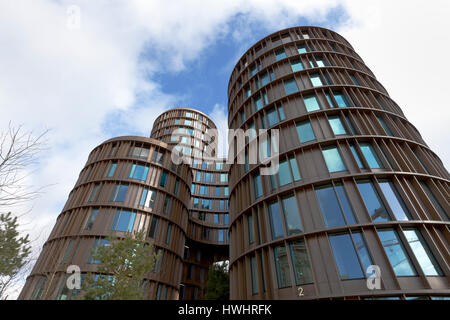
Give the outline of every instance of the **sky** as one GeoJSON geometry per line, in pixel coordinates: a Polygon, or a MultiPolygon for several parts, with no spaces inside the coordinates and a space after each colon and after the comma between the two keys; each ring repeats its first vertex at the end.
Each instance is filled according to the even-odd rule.
{"type": "MultiPolygon", "coordinates": [[[[411,1],[309,0],[227,0],[223,1],[89,0],[0,0],[0,130],[4,131],[10,122],[37,133],[47,129],[47,149],[39,157],[39,163],[28,170],[27,183],[31,186],[46,186],[41,196],[31,203],[12,209],[15,214],[27,213],[21,217],[22,232],[32,235],[34,252],[38,253],[49,234],[92,149],[103,141],[121,135],[149,136],[155,117],[172,107],[192,107],[210,115],[220,130],[227,127],[227,87],[230,74],[237,61],[255,42],[272,33],[288,27],[303,25],[315,25],[333,29],[347,39],[402,109],[406,117],[419,131],[430,148],[438,154],[448,169],[450,164],[448,88],[450,36],[450,4],[447,0],[411,1]],[[73,6],[79,9],[79,28],[73,28],[73,6]]],[[[20,291],[20,285],[11,290],[10,297],[15,298],[20,291]]]]}

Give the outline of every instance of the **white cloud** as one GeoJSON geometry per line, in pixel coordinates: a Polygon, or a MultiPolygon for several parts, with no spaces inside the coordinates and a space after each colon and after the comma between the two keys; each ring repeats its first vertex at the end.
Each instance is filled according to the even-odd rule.
{"type": "MultiPolygon", "coordinates": [[[[445,57],[449,44],[449,7],[446,1],[409,1],[407,5],[402,1],[377,1],[368,6],[366,1],[344,0],[338,2],[330,0],[277,1],[267,0],[191,1],[115,1],[114,6],[107,0],[90,1],[86,0],[74,1],[15,0],[0,2],[0,127],[5,128],[8,121],[24,124],[30,129],[50,128],[48,151],[42,158],[39,170],[30,177],[33,185],[49,185],[44,196],[33,203],[33,210],[27,219],[39,226],[33,230],[43,230],[47,235],[77,178],[90,150],[109,136],[110,132],[136,132],[148,137],[154,120],[161,112],[178,102],[181,98],[166,94],[154,78],[155,72],[178,72],[185,69],[189,62],[196,61],[209,46],[229,35],[239,49],[255,28],[267,30],[280,29],[291,26],[301,17],[320,22],[326,22],[326,15],[338,4],[342,4],[348,11],[350,19],[338,30],[348,39],[430,145],[442,158],[445,164],[449,163],[447,124],[449,116],[445,86],[450,69],[450,63],[445,57]],[[66,10],[73,3],[81,8],[81,30],[66,29],[67,16],[66,10]],[[107,127],[114,115],[121,119],[112,123],[115,128],[107,127]]],[[[216,104],[210,113],[220,130],[227,127],[226,107],[216,104]]]]}
{"type": "Polygon", "coordinates": [[[448,168],[450,160],[448,121],[450,120],[450,110],[447,106],[448,102],[447,88],[450,71],[450,61],[445,58],[450,49],[449,21],[450,9],[448,1],[443,0],[425,1],[415,0],[406,2],[385,0],[373,2],[369,6],[365,1],[345,0],[345,6],[352,18],[341,28],[337,30],[348,40],[389,93],[391,97],[402,109],[408,120],[418,129],[426,143],[440,157],[444,164],[448,168]]]}

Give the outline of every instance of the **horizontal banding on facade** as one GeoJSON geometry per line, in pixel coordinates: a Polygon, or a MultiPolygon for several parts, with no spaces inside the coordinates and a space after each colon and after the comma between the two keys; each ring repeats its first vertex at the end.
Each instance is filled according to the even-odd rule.
{"type": "Polygon", "coordinates": [[[448,248],[449,174],[436,154],[428,148],[417,130],[405,117],[402,111],[347,41],[333,31],[316,27],[296,27],[277,32],[259,41],[246,52],[233,70],[229,83],[228,123],[231,129],[277,129],[280,136],[278,146],[279,172],[272,176],[260,175],[261,163],[250,163],[250,144],[259,144],[257,137],[245,140],[245,149],[241,152],[246,164],[237,164],[237,152],[229,171],[230,204],[230,282],[232,299],[323,299],[328,298],[362,299],[380,296],[418,296],[448,295],[449,259],[448,248]],[[366,268],[369,262],[381,268],[382,290],[368,290],[366,268]],[[404,271],[393,265],[388,249],[387,238],[398,242],[397,254],[404,254],[404,271]],[[414,235],[423,247],[431,247],[427,257],[435,263],[424,270],[423,257],[418,257],[411,239],[414,235]]]}
{"type": "Polygon", "coordinates": [[[156,250],[161,250],[162,254],[153,271],[146,274],[144,282],[146,298],[154,300],[157,295],[172,299],[178,299],[186,235],[188,211],[190,202],[190,186],[192,182],[192,171],[188,165],[171,166],[171,151],[165,143],[153,139],[141,137],[119,137],[107,141],[93,150],[53,229],[33,270],[21,294],[22,299],[36,298],[37,293],[41,299],[63,299],[71,297],[71,291],[65,288],[66,268],[70,265],[79,265],[82,275],[96,271],[97,264],[92,259],[90,251],[114,230],[119,237],[128,232],[146,230],[146,240],[154,244],[156,250]],[[38,281],[46,281],[46,291],[41,293],[31,290],[38,281]]]}

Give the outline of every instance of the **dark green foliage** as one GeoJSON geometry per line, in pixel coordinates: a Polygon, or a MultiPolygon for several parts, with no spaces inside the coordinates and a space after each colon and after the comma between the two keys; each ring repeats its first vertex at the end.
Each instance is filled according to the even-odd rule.
{"type": "Polygon", "coordinates": [[[144,299],[143,279],[146,273],[151,272],[154,268],[156,261],[160,257],[160,253],[152,253],[154,245],[145,243],[145,235],[142,231],[134,235],[127,233],[125,237],[120,239],[112,235],[107,238],[110,244],[107,246],[99,246],[93,253],[92,261],[99,261],[97,269],[98,276],[90,275],[87,276],[83,288],[83,298],[89,300],[140,300],[144,299]]]}
{"type": "Polygon", "coordinates": [[[225,262],[221,264],[216,263],[209,267],[208,278],[207,286],[204,298],[206,300],[229,300],[229,281],[228,264],[229,263],[225,262]]]}
{"type": "Polygon", "coordinates": [[[21,270],[29,261],[28,257],[29,257],[31,250],[29,243],[28,234],[24,237],[19,237],[17,217],[12,217],[11,213],[0,214],[0,298],[1,300],[8,286],[17,276],[21,270]]]}

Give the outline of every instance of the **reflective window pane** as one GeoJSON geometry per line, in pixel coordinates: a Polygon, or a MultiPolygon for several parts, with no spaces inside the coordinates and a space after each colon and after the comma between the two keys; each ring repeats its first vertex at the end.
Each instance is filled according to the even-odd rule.
{"type": "Polygon", "coordinates": [[[284,245],[277,247],[274,248],[274,254],[276,269],[277,274],[278,288],[282,288],[287,287],[291,285],[290,278],[290,271],[287,254],[287,251],[284,245]]]}
{"type": "Polygon", "coordinates": [[[311,125],[309,121],[303,121],[305,122],[298,123],[296,126],[299,139],[301,143],[305,143],[309,141],[312,141],[316,139],[311,125]]]}
{"type": "Polygon", "coordinates": [[[304,100],[305,105],[308,112],[316,111],[321,109],[318,101],[315,95],[312,96],[307,96],[303,98],[304,100]]]}
{"type": "Polygon", "coordinates": [[[314,88],[315,87],[321,86],[323,85],[320,77],[319,74],[314,74],[310,76],[311,82],[314,88]]]}
{"type": "Polygon", "coordinates": [[[393,269],[396,275],[397,276],[415,276],[416,273],[409,259],[397,234],[394,230],[379,230],[378,234],[393,269]]]}
{"type": "MultiPolygon", "coordinates": [[[[362,264],[363,268],[363,272],[366,273],[368,267],[372,265],[373,265],[373,263],[370,255],[367,248],[363,237],[361,233],[359,232],[352,232],[352,234],[356,250],[362,264]]],[[[370,273],[369,275],[365,274],[370,277],[370,273]]]]}
{"type": "Polygon", "coordinates": [[[276,55],[276,59],[277,61],[282,59],[287,57],[286,56],[286,55],[284,50],[279,50],[275,53],[276,55]]]}
{"type": "Polygon", "coordinates": [[[257,269],[256,258],[255,256],[252,256],[250,259],[251,278],[252,282],[252,294],[256,294],[259,292],[258,283],[257,269]]]}
{"type": "Polygon", "coordinates": [[[287,95],[297,92],[299,90],[296,82],[295,79],[291,78],[293,79],[284,80],[284,85],[285,91],[287,95]]]}
{"type": "Polygon", "coordinates": [[[426,276],[441,276],[442,272],[439,266],[422,236],[418,230],[412,229],[410,230],[404,230],[405,236],[411,248],[423,271],[426,276]]]}
{"type": "Polygon", "coordinates": [[[367,162],[368,162],[370,168],[383,168],[382,162],[381,162],[376,153],[372,145],[368,143],[360,143],[360,148],[365,157],[367,162]]]}
{"type": "Polygon", "coordinates": [[[391,220],[388,214],[377,193],[374,188],[373,184],[369,181],[363,181],[357,183],[358,189],[362,197],[366,207],[371,217],[373,222],[383,222],[391,220]]]}
{"type": "Polygon", "coordinates": [[[339,107],[349,107],[349,106],[343,94],[337,93],[336,94],[335,92],[334,97],[339,107]]]}
{"type": "Polygon", "coordinates": [[[340,274],[340,278],[343,280],[364,278],[364,275],[354,247],[351,239],[349,234],[341,234],[339,235],[334,235],[329,237],[330,242],[335,260],[340,274]]]}
{"type": "Polygon", "coordinates": [[[255,199],[261,197],[262,195],[262,187],[261,176],[258,174],[253,176],[253,180],[255,196],[255,199]]]}
{"type": "Polygon", "coordinates": [[[355,159],[357,163],[359,168],[362,169],[364,169],[365,168],[354,145],[352,144],[350,144],[350,148],[355,159]]]}
{"type": "Polygon", "coordinates": [[[290,173],[289,164],[287,160],[284,160],[279,163],[278,177],[280,186],[283,186],[292,182],[291,174],[290,173]]]}
{"type": "Polygon", "coordinates": [[[250,244],[254,242],[254,230],[253,217],[250,213],[248,216],[248,232],[249,242],[250,244]]]}
{"type": "Polygon", "coordinates": [[[391,181],[380,181],[379,184],[382,191],[393,213],[397,220],[402,221],[407,221],[411,219],[411,216],[406,206],[395,188],[395,187],[391,181]]]}
{"type": "Polygon", "coordinates": [[[290,246],[291,255],[294,267],[294,273],[295,277],[296,285],[299,285],[313,283],[313,278],[310,264],[308,254],[306,247],[305,241],[303,239],[291,243],[290,246]]]}
{"type": "Polygon", "coordinates": [[[285,221],[286,221],[286,227],[288,235],[298,234],[302,232],[302,227],[299,213],[295,196],[289,196],[291,197],[286,197],[282,199],[282,203],[285,221]]]}
{"type": "Polygon", "coordinates": [[[346,130],[341,121],[339,116],[330,116],[328,119],[331,127],[335,135],[343,135],[347,134],[346,130]]]}
{"type": "Polygon", "coordinates": [[[291,64],[292,71],[295,72],[299,71],[304,70],[303,64],[302,64],[301,60],[294,60],[296,61],[292,61],[291,64]]]}
{"type": "Polygon", "coordinates": [[[342,171],[343,171],[347,170],[342,160],[339,152],[337,148],[338,147],[333,146],[322,149],[322,153],[325,159],[326,164],[330,173],[342,171]]]}
{"type": "Polygon", "coordinates": [[[348,224],[356,224],[356,222],[353,211],[348,200],[348,198],[343,186],[341,183],[336,183],[335,188],[337,194],[343,211],[348,224]]]}
{"type": "Polygon", "coordinates": [[[342,215],[342,212],[335,194],[333,187],[330,185],[328,186],[322,187],[315,190],[321,211],[326,227],[331,227],[342,226],[346,224],[342,215]]]}
{"type": "Polygon", "coordinates": [[[297,163],[296,159],[297,158],[293,157],[289,159],[291,167],[293,174],[294,181],[299,181],[301,178],[297,163]]]}
{"type": "Polygon", "coordinates": [[[274,239],[278,238],[283,237],[283,229],[282,225],[280,209],[278,201],[269,204],[270,227],[271,227],[272,238],[274,239]]]}

